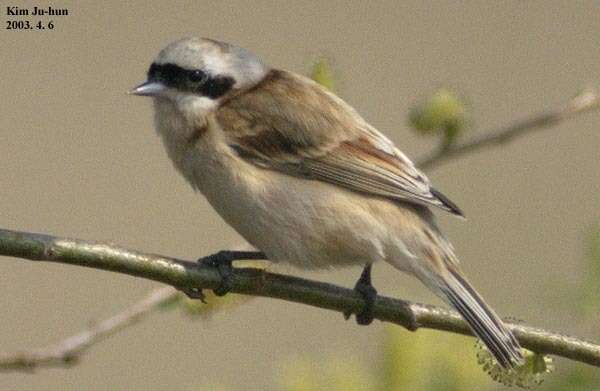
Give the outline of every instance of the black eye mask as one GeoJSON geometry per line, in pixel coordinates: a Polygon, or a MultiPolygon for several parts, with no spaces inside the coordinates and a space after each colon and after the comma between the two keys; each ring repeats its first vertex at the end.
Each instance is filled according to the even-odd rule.
{"type": "Polygon", "coordinates": [[[236,81],[232,77],[220,75],[212,76],[205,72],[197,69],[193,70],[183,68],[177,65],[171,63],[159,64],[153,63],[149,68],[147,76],[149,81],[155,81],[160,82],[169,87],[184,91],[190,92],[213,99],[216,99],[224,95],[231,90],[236,81]]]}

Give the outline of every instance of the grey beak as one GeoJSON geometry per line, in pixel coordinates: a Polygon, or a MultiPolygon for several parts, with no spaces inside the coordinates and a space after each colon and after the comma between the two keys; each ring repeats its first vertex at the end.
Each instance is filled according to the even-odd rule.
{"type": "Polygon", "coordinates": [[[166,90],[166,86],[160,82],[152,81],[146,81],[133,89],[129,91],[129,94],[140,96],[150,96],[150,97],[159,95],[161,93],[166,90]]]}

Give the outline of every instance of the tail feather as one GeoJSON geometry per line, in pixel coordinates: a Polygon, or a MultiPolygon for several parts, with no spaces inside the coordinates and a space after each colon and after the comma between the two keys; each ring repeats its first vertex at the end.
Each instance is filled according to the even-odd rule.
{"type": "Polygon", "coordinates": [[[450,268],[450,276],[442,290],[448,300],[464,318],[472,329],[476,336],[480,338],[501,365],[505,368],[511,368],[523,363],[523,357],[520,346],[513,334],[503,323],[500,319],[468,282],[459,272],[450,268]]]}

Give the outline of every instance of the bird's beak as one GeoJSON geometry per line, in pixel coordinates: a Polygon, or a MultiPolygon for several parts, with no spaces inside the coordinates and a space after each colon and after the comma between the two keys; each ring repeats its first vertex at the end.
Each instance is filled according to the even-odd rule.
{"type": "Polygon", "coordinates": [[[166,90],[166,86],[160,82],[154,81],[147,81],[129,91],[129,94],[140,96],[150,96],[150,97],[159,95],[161,93],[166,90]]]}

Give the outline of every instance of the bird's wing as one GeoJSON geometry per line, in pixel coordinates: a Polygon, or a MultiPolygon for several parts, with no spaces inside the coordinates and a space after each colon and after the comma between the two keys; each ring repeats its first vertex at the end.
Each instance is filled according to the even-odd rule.
{"type": "Polygon", "coordinates": [[[261,167],[334,184],[351,190],[392,199],[439,207],[462,217],[462,212],[453,202],[431,187],[428,180],[392,142],[362,119],[359,114],[342,100],[309,79],[288,72],[273,70],[259,85],[232,98],[223,104],[216,113],[216,118],[221,126],[227,143],[243,158],[261,167]]]}

